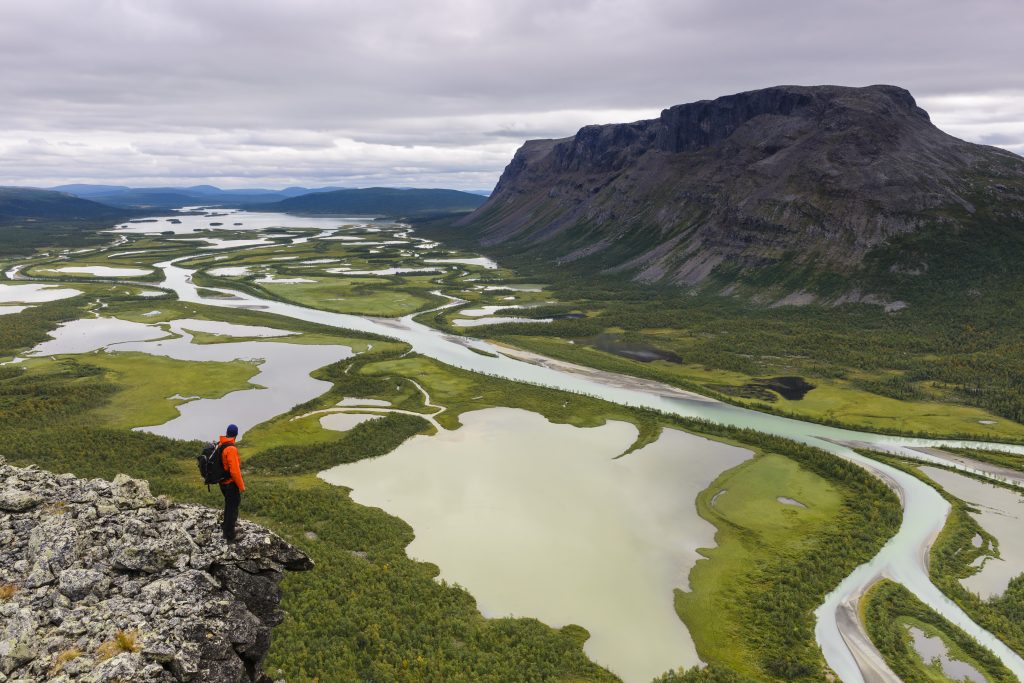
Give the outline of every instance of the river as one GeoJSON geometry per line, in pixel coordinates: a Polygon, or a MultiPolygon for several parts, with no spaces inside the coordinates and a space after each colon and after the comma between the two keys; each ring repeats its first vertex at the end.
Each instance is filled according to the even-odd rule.
{"type": "Polygon", "coordinates": [[[623,405],[649,408],[677,415],[757,430],[818,447],[855,463],[883,478],[901,495],[905,512],[899,530],[872,560],[855,569],[825,600],[816,611],[816,636],[829,665],[845,683],[872,683],[879,680],[898,680],[881,662],[866,667],[864,658],[878,657],[876,652],[856,651],[857,635],[841,629],[842,615],[853,607],[866,588],[881,578],[891,578],[907,587],[924,602],[994,652],[1017,677],[1024,681],[1024,660],[969,617],[930,582],[927,566],[929,548],[944,524],[950,507],[937,491],[911,475],[856,453],[848,444],[856,444],[880,450],[897,451],[928,461],[930,457],[912,448],[971,446],[1024,453],[1024,447],[959,441],[893,437],[843,429],[753,411],[651,383],[602,372],[574,373],[555,361],[532,362],[504,355],[507,350],[484,341],[445,334],[414,321],[411,315],[397,320],[335,313],[261,298],[232,290],[217,290],[233,298],[203,298],[192,281],[193,271],[176,265],[181,259],[154,264],[165,273],[160,287],[174,291],[181,300],[226,308],[255,309],[333,327],[388,336],[409,343],[416,352],[459,368],[507,379],[590,395],[623,405]]]}

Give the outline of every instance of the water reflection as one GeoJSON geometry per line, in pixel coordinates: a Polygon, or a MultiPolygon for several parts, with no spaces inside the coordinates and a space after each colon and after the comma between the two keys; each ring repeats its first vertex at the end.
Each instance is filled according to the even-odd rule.
{"type": "Polygon", "coordinates": [[[673,589],[688,588],[687,573],[699,557],[697,548],[714,546],[714,527],[698,516],[694,500],[721,472],[751,457],[749,451],[674,430],[666,430],[658,441],[623,458],[616,459],[637,437],[636,427],[620,421],[589,429],[554,424],[535,413],[504,407],[461,414],[462,428],[429,436],[417,436],[383,457],[337,467],[320,474],[328,482],[353,488],[352,497],[362,504],[380,507],[413,525],[416,535],[408,554],[440,565],[443,578],[467,587],[486,616],[529,615],[555,626],[576,623],[591,631],[585,652],[628,682],[647,681],[667,669],[699,663],[690,635],[673,610],[673,589]]]}

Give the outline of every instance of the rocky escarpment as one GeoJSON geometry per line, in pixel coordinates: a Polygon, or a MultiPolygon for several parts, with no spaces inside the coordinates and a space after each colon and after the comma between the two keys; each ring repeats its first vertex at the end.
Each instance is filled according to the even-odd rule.
{"type": "Polygon", "coordinates": [[[123,681],[192,681],[210,683],[270,680],[259,667],[269,647],[272,627],[282,621],[279,584],[284,571],[312,569],[310,558],[267,530],[251,523],[240,522],[240,542],[226,545],[219,532],[217,511],[199,506],[171,504],[165,498],[153,498],[146,482],[120,475],[111,482],[6,465],[0,457],[0,683],[41,680],[92,683],[123,681]]]}
{"type": "MultiPolygon", "coordinates": [[[[875,250],[902,236],[935,227],[952,232],[974,230],[978,240],[997,241],[980,226],[985,222],[1024,227],[1024,159],[1007,151],[964,142],[937,129],[907,90],[895,87],[781,86],[667,108],[657,119],[632,123],[583,127],[573,138],[529,141],[515,154],[487,203],[460,223],[487,250],[509,254],[526,253],[560,264],[575,263],[594,271],[625,274],[637,280],[691,285],[716,280],[723,286],[781,265],[787,274],[803,267],[848,275],[857,271],[875,250]]],[[[922,274],[933,268],[926,246],[878,267],[893,274],[922,274]]]]}

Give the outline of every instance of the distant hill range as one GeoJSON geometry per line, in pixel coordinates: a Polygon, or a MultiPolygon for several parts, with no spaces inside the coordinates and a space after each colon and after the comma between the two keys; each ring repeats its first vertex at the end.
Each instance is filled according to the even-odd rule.
{"type": "Polygon", "coordinates": [[[243,189],[225,190],[212,186],[137,188],[109,185],[72,184],[51,189],[116,207],[165,210],[191,206],[216,206],[242,208],[251,210],[319,214],[343,213],[369,215],[406,216],[439,213],[468,212],[480,206],[486,199],[480,191],[466,192],[445,189],[365,188],[317,188],[291,187],[283,190],[243,189]]]}
{"type": "Polygon", "coordinates": [[[439,214],[471,211],[482,205],[487,198],[475,193],[443,189],[365,188],[361,189],[345,189],[308,194],[253,208],[258,210],[313,214],[333,214],[337,213],[363,215],[411,216],[427,214],[439,214]]]}
{"type": "Polygon", "coordinates": [[[95,221],[107,219],[115,221],[138,213],[114,207],[61,192],[20,187],[0,187],[0,224],[29,220],[95,221]]]}
{"type": "Polygon", "coordinates": [[[30,253],[36,248],[56,245],[69,246],[83,246],[99,239],[97,230],[110,227],[117,222],[141,215],[137,210],[113,207],[60,192],[20,187],[0,187],[0,255],[10,255],[30,253]]]}
{"type": "Polygon", "coordinates": [[[114,185],[70,184],[55,187],[51,189],[113,206],[132,208],[171,209],[197,205],[212,206],[228,206],[251,205],[277,202],[287,198],[315,192],[320,192],[338,189],[334,187],[315,188],[291,187],[281,190],[255,189],[236,189],[226,190],[209,185],[201,185],[186,187],[162,187],[136,188],[114,185]]]}
{"type": "Polygon", "coordinates": [[[86,245],[103,241],[96,231],[111,227],[114,223],[135,217],[168,213],[173,209],[189,206],[215,206],[263,211],[315,214],[338,214],[401,217],[447,215],[472,211],[486,201],[486,197],[473,193],[441,189],[407,189],[385,188],[348,189],[321,191],[296,187],[283,190],[222,190],[208,185],[183,188],[133,188],[122,186],[77,184],[50,190],[21,187],[0,187],[0,254],[28,253],[34,248],[58,244],[68,246],[86,245]]]}
{"type": "Polygon", "coordinates": [[[624,124],[586,126],[568,139],[528,141],[518,150],[487,202],[456,225],[486,251],[535,258],[553,265],[649,283],[695,286],[728,294],[748,288],[787,303],[868,298],[867,291],[894,292],[925,291],[941,282],[967,287],[990,285],[1018,275],[1024,252],[1024,158],[1003,149],[968,143],[938,130],[906,89],[878,84],[864,88],[780,86],[671,107],[656,119],[624,124]]]}

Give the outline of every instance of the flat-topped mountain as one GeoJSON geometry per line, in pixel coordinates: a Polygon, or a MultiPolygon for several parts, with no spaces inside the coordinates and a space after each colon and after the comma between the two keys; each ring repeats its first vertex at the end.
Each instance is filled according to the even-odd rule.
{"type": "Polygon", "coordinates": [[[951,249],[972,263],[995,259],[974,274],[981,279],[1008,264],[999,260],[1020,252],[1024,228],[1024,159],[1006,150],[964,142],[939,130],[905,89],[880,84],[864,88],[781,86],[671,107],[656,119],[624,124],[586,126],[569,139],[528,141],[518,150],[486,203],[459,223],[485,248],[508,254],[530,254],[561,265],[573,264],[590,271],[624,275],[638,281],[723,287],[746,282],[789,290],[850,288],[850,277],[889,291],[945,266],[951,249]]]}

